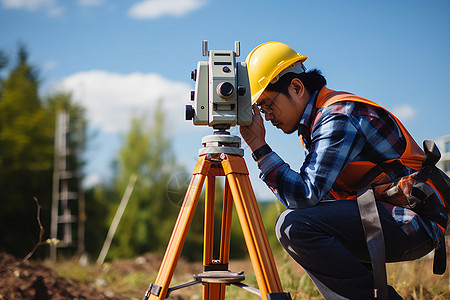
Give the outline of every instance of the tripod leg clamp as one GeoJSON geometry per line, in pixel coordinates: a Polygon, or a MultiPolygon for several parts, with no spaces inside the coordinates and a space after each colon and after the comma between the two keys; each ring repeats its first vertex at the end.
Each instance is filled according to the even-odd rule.
{"type": "Polygon", "coordinates": [[[228,271],[228,263],[224,264],[213,264],[203,265],[203,268],[204,272],[211,271],[228,271]]]}
{"type": "Polygon", "coordinates": [[[144,300],[148,300],[151,294],[152,295],[159,296],[159,295],[161,291],[162,287],[155,284],[151,283],[148,288],[143,299],[144,300]]]}
{"type": "Polygon", "coordinates": [[[276,293],[270,293],[266,295],[268,300],[290,300],[292,299],[290,293],[280,292],[276,293]]]}

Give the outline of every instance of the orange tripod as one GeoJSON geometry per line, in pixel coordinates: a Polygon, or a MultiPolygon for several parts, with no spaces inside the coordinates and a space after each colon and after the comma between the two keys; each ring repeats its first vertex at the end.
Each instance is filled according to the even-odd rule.
{"type": "Polygon", "coordinates": [[[155,283],[151,283],[143,299],[165,299],[172,291],[199,283],[203,283],[203,299],[225,299],[225,285],[233,284],[258,295],[263,299],[272,300],[277,299],[291,299],[290,294],[283,292],[281,284],[256,201],[248,175],[248,171],[243,156],[243,150],[239,148],[241,138],[227,135],[214,135],[203,138],[202,142],[205,147],[201,149],[194,171],[160,268],[155,283]],[[194,281],[178,286],[169,288],[170,283],[195,211],[205,180],[206,180],[205,215],[203,261],[204,273],[194,275],[194,281]],[[244,274],[228,271],[232,208],[234,202],[256,278],[259,290],[241,283],[245,278],[244,274]],[[218,260],[213,259],[214,196],[215,192],[215,176],[226,176],[224,193],[221,230],[220,256],[218,260]]]}

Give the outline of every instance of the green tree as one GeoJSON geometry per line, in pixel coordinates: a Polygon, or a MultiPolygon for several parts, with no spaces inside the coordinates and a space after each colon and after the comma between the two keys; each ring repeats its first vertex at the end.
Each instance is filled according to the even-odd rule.
{"type": "Polygon", "coordinates": [[[27,62],[28,55],[24,47],[20,47],[18,55],[18,63],[11,71],[7,79],[3,82],[0,103],[0,127],[1,131],[0,138],[0,163],[3,168],[18,170],[47,170],[51,168],[51,159],[53,151],[52,144],[53,134],[51,124],[51,116],[43,106],[38,94],[38,89],[39,83],[36,72],[27,62]]]}
{"type": "MultiPolygon", "coordinates": [[[[19,256],[23,256],[31,250],[39,237],[39,230],[36,217],[36,207],[32,197],[37,197],[42,207],[40,219],[46,231],[45,238],[49,237],[52,185],[55,112],[58,106],[63,105],[73,108],[77,107],[70,100],[70,95],[56,95],[49,98],[43,98],[39,96],[39,89],[40,83],[37,70],[28,63],[28,52],[24,46],[20,46],[17,55],[17,60],[10,70],[6,70],[7,64],[9,60],[4,53],[0,51],[0,71],[4,70],[5,78],[0,78],[0,198],[1,202],[0,217],[0,250],[6,251],[19,256]]],[[[77,117],[82,118],[81,107],[73,109],[81,113],[77,117]]],[[[72,163],[74,169],[80,168],[81,164],[72,163]]]]}
{"type": "Polygon", "coordinates": [[[122,195],[132,174],[137,174],[137,181],[128,205],[113,241],[109,257],[129,257],[149,251],[161,251],[166,245],[178,212],[180,207],[169,201],[167,191],[169,180],[176,174],[183,172],[182,168],[176,165],[176,161],[171,149],[170,141],[167,136],[165,118],[161,101],[155,108],[152,125],[148,125],[145,117],[134,118],[131,123],[131,127],[120,150],[118,158],[118,172],[116,179],[117,193],[122,195]]]}
{"type": "Polygon", "coordinates": [[[18,52],[18,59],[6,78],[1,80],[0,106],[0,196],[2,203],[0,222],[0,244],[2,249],[18,255],[24,255],[32,248],[38,237],[38,230],[36,220],[36,208],[32,197],[37,197],[42,204],[51,198],[51,188],[53,149],[53,139],[52,118],[41,102],[38,93],[39,82],[36,70],[28,64],[28,55],[25,47],[21,46],[18,52]]]}

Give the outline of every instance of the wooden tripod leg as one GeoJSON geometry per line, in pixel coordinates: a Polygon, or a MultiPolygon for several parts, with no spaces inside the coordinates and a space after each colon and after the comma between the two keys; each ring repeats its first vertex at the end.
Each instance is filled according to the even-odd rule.
{"type": "Polygon", "coordinates": [[[262,221],[256,201],[248,176],[248,172],[243,157],[228,156],[222,162],[223,168],[229,182],[233,198],[241,225],[258,285],[263,299],[267,299],[267,294],[276,293],[283,293],[281,284],[270,247],[265,232],[262,221]]]}
{"type": "Polygon", "coordinates": [[[157,288],[153,288],[157,292],[153,292],[149,295],[149,299],[165,299],[177,263],[189,229],[202,189],[205,179],[210,167],[210,162],[203,156],[198,159],[193,175],[186,194],[174,228],[154,285],[157,288]]]}
{"type": "MultiPolygon", "coordinates": [[[[215,176],[209,176],[208,174],[206,185],[205,210],[204,237],[204,245],[203,262],[204,266],[212,266],[216,263],[213,259],[213,251],[214,229],[215,184],[215,176]]],[[[225,299],[225,284],[219,283],[211,283],[207,282],[203,284],[203,299],[208,300],[221,300],[225,299]]]]}
{"type": "MultiPolygon", "coordinates": [[[[228,266],[229,262],[230,243],[231,233],[232,211],[233,205],[233,201],[231,192],[227,178],[225,180],[224,195],[223,202],[222,219],[221,232],[220,255],[220,263],[228,266]]],[[[220,294],[222,298],[219,299],[225,299],[225,288],[226,288],[225,284],[221,284],[221,289],[220,294]]]]}
{"type": "MultiPolygon", "coordinates": [[[[203,261],[205,266],[207,265],[213,268],[215,264],[221,269],[228,266],[229,260],[229,251],[231,227],[232,207],[233,203],[229,186],[227,179],[225,182],[222,217],[220,252],[220,257],[218,261],[213,261],[213,251],[214,211],[215,177],[208,175],[206,185],[205,214],[204,254],[203,261]]],[[[226,283],[203,283],[203,299],[208,300],[221,300],[225,299],[225,295],[226,283]]]]}
{"type": "Polygon", "coordinates": [[[222,219],[221,236],[220,255],[220,259],[221,263],[225,264],[229,263],[230,239],[231,229],[232,215],[233,201],[231,192],[228,180],[226,178],[225,183],[223,204],[222,219]]]}
{"type": "Polygon", "coordinates": [[[206,265],[212,264],[213,258],[213,249],[214,227],[214,219],[215,185],[215,176],[208,176],[206,181],[205,202],[204,230],[204,239],[203,260],[203,264],[206,265]]]}

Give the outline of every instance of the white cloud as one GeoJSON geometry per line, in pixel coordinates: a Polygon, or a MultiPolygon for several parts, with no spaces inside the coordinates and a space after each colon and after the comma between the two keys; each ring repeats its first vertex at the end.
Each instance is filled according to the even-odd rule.
{"type": "Polygon", "coordinates": [[[145,0],[135,4],[129,9],[128,13],[132,18],[143,19],[151,19],[156,18],[167,15],[174,16],[181,16],[200,8],[206,4],[206,0],[145,0]]]}
{"type": "Polygon", "coordinates": [[[50,16],[55,16],[60,15],[64,12],[64,8],[58,5],[56,0],[2,0],[3,7],[7,9],[22,9],[32,11],[34,11],[42,9],[47,11],[50,16]]]}
{"type": "Polygon", "coordinates": [[[166,114],[166,119],[171,128],[186,128],[187,121],[184,120],[184,109],[190,98],[189,93],[192,88],[187,83],[171,81],[157,74],[152,73],[148,74],[139,73],[125,74],[112,73],[98,70],[80,72],[65,78],[56,85],[54,89],[72,92],[74,100],[80,102],[87,110],[87,119],[91,126],[98,128],[107,132],[124,132],[128,129],[131,117],[146,114],[150,117],[159,99],[163,99],[163,108],[166,114]]]}
{"type": "Polygon", "coordinates": [[[391,109],[391,112],[398,118],[402,121],[408,121],[414,119],[414,118],[416,115],[416,111],[414,108],[407,104],[404,105],[398,106],[397,106],[391,109]]]}

